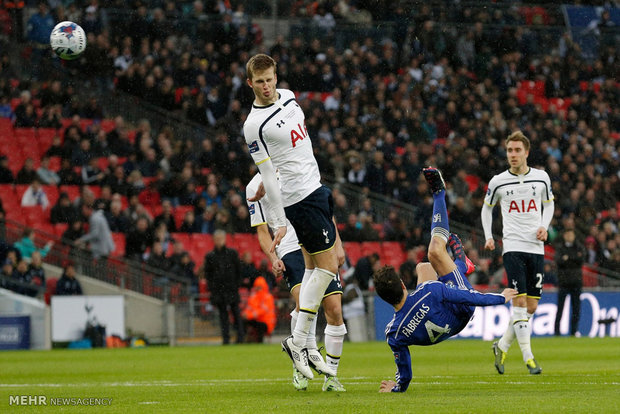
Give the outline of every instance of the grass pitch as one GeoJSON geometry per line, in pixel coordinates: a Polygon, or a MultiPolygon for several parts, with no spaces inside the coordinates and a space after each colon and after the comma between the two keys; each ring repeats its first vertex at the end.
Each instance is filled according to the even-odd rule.
{"type": "Polygon", "coordinates": [[[405,394],[378,394],[380,380],[393,378],[395,367],[389,347],[383,342],[360,344],[346,343],[339,373],[341,381],[347,389],[347,393],[325,393],[321,391],[322,380],[314,379],[306,392],[295,391],[290,383],[291,363],[278,345],[255,345],[128,349],[71,350],[0,352],[0,413],[36,412],[169,413],[372,413],[477,413],[531,412],[542,413],[611,413],[620,411],[620,338],[535,338],[531,346],[543,369],[543,375],[531,376],[522,362],[518,345],[514,343],[506,362],[506,374],[500,376],[495,372],[490,342],[474,340],[451,340],[432,347],[412,347],[413,381],[405,394]],[[94,407],[76,406],[50,406],[50,398],[112,398],[111,405],[94,407]],[[48,406],[9,406],[10,395],[45,396],[48,406]]]}

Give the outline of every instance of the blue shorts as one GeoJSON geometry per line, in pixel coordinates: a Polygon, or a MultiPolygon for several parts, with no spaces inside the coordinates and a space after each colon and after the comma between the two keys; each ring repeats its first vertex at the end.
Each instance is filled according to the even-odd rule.
{"type": "Polygon", "coordinates": [[[286,216],[294,227],[299,240],[299,244],[303,246],[310,255],[317,254],[331,249],[334,245],[336,237],[336,229],[332,219],[333,215],[333,201],[331,191],[326,186],[322,186],[301,201],[285,208],[286,216]]]}
{"type": "MultiPolygon", "coordinates": [[[[292,291],[294,287],[301,285],[305,270],[305,265],[302,250],[296,250],[285,255],[282,259],[286,269],[283,275],[290,291],[292,291]]],[[[339,274],[337,274],[335,280],[332,280],[325,291],[324,297],[334,294],[342,294],[343,290],[340,280],[339,274]]]]}
{"type": "MultiPolygon", "coordinates": [[[[438,280],[445,284],[454,286],[455,288],[468,290],[472,290],[473,288],[466,276],[467,265],[463,261],[456,259],[455,263],[457,267],[454,271],[438,278],[438,280]]],[[[452,336],[457,334],[463,330],[475,312],[475,306],[460,304],[449,303],[445,305],[450,307],[455,315],[457,315],[462,324],[454,326],[450,334],[452,336]]]]}
{"type": "Polygon", "coordinates": [[[540,254],[527,253],[523,252],[507,252],[503,254],[503,259],[508,279],[509,287],[516,289],[518,292],[518,296],[527,295],[528,297],[541,298],[544,275],[544,255],[540,254]]]}

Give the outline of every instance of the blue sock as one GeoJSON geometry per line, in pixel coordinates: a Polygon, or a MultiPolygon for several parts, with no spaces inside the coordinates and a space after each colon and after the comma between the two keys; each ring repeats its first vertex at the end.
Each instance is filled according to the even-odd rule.
{"type": "Polygon", "coordinates": [[[434,202],[433,205],[433,212],[431,228],[431,236],[438,236],[442,238],[447,242],[450,236],[450,232],[446,205],[445,198],[445,190],[433,195],[434,202]]]}

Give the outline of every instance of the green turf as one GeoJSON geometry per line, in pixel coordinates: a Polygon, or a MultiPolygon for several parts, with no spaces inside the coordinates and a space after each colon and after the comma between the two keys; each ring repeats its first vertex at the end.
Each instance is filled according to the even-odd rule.
{"type": "Polygon", "coordinates": [[[505,376],[495,374],[490,343],[476,340],[451,340],[433,347],[412,347],[413,381],[405,394],[377,394],[380,380],[392,378],[395,371],[391,353],[385,343],[346,344],[339,375],[347,393],[322,393],[320,380],[311,381],[307,392],[296,392],[290,383],[291,364],[278,345],[256,345],[129,349],[75,350],[0,352],[0,413],[37,412],[60,412],[62,407],[26,407],[9,406],[9,395],[42,395],[48,398],[65,397],[83,398],[87,397],[112,398],[112,406],[90,407],[63,407],[62,412],[132,413],[136,412],[247,413],[275,412],[280,413],[471,413],[533,412],[540,413],[611,413],[620,411],[620,338],[546,338],[533,340],[533,350],[543,369],[543,375],[530,376],[523,363],[516,343],[508,356],[505,376]]]}

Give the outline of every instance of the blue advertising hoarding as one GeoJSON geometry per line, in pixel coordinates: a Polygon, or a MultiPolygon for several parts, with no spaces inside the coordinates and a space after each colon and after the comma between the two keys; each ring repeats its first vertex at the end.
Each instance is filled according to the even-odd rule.
{"type": "Polygon", "coordinates": [[[0,350],[30,349],[30,316],[0,316],[0,350]]]}
{"type": "MultiPolygon", "coordinates": [[[[620,292],[582,292],[581,297],[581,316],[578,329],[579,335],[591,337],[601,337],[605,336],[620,337],[620,321],[618,317],[620,306],[620,292]],[[610,324],[599,323],[600,320],[616,320],[610,324]]],[[[507,304],[487,307],[477,307],[471,322],[455,337],[462,338],[475,338],[489,340],[500,337],[505,330],[510,318],[510,308],[507,304]]],[[[543,293],[537,310],[531,321],[532,336],[549,336],[554,334],[554,324],[557,311],[557,293],[543,293]]],[[[385,327],[393,317],[393,307],[376,296],[374,302],[376,340],[385,340],[385,327]]],[[[570,308],[569,300],[567,299],[560,326],[561,334],[567,334],[569,330],[570,308]]]]}

